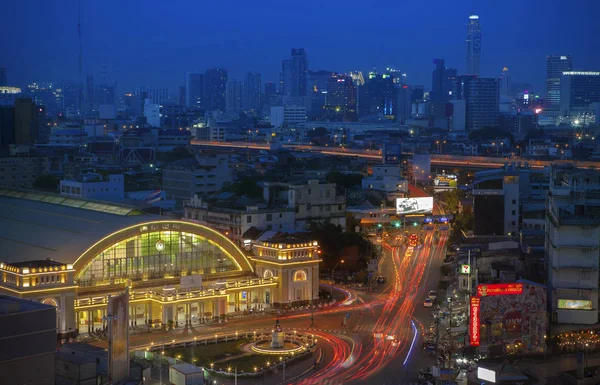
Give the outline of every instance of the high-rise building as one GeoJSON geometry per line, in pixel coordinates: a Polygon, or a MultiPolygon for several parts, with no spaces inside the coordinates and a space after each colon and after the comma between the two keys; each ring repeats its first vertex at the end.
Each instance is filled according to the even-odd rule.
{"type": "Polygon", "coordinates": [[[439,102],[441,103],[446,102],[452,98],[452,85],[457,75],[457,70],[455,69],[445,67],[443,59],[434,59],[434,63],[436,67],[432,74],[432,91],[429,99],[433,102],[439,102]]]}
{"type": "Polygon", "coordinates": [[[238,81],[228,81],[226,89],[226,112],[231,115],[237,115],[241,112],[243,108],[242,103],[242,96],[244,84],[238,81]]]}
{"type": "Polygon", "coordinates": [[[325,114],[328,119],[340,121],[355,121],[357,117],[356,112],[356,87],[353,83],[352,79],[349,75],[341,74],[333,74],[328,78],[327,88],[327,92],[325,100],[325,114]]]}
{"type": "Polygon", "coordinates": [[[466,30],[466,72],[467,74],[479,76],[480,72],[481,35],[481,27],[478,15],[469,15],[469,21],[466,30]]]}
{"type": "Polygon", "coordinates": [[[15,137],[14,133],[15,121],[15,110],[14,105],[0,105],[0,147],[5,147],[10,144],[14,144],[15,137]]]}
{"type": "Polygon", "coordinates": [[[408,85],[398,83],[395,84],[396,94],[396,109],[395,113],[396,121],[401,124],[405,124],[406,120],[411,117],[411,110],[412,102],[411,104],[412,91],[411,87],[408,85]]]}
{"type": "Polygon", "coordinates": [[[70,110],[75,113],[78,113],[80,109],[80,101],[81,85],[78,83],[64,82],[62,86],[62,107],[65,111],[70,110]]]}
{"type": "Polygon", "coordinates": [[[35,104],[31,98],[18,98],[15,102],[15,119],[14,132],[15,144],[20,145],[26,145],[34,143],[37,140],[39,128],[38,122],[38,118],[35,104]]]}
{"type": "Polygon", "coordinates": [[[309,116],[313,119],[317,119],[321,118],[324,112],[325,101],[327,94],[328,82],[331,75],[332,77],[332,72],[327,70],[319,70],[315,71],[308,71],[308,86],[309,108],[309,116]]]}
{"type": "Polygon", "coordinates": [[[558,110],[560,108],[561,78],[563,72],[572,70],[572,57],[569,55],[550,55],[546,57],[546,97],[547,103],[546,105],[548,109],[558,110]]]}
{"type": "Polygon", "coordinates": [[[495,78],[470,78],[465,85],[466,115],[466,126],[467,130],[475,130],[487,127],[498,127],[499,123],[499,79],[495,78]]]}
{"type": "Polygon", "coordinates": [[[203,107],[203,100],[204,78],[204,74],[191,72],[186,74],[186,105],[189,107],[203,107]]]}
{"type": "Polygon", "coordinates": [[[186,106],[186,87],[184,86],[179,86],[178,91],[179,89],[178,96],[178,105],[184,107],[182,106],[186,106]]]}
{"type": "Polygon", "coordinates": [[[227,70],[217,68],[207,69],[204,75],[204,93],[203,91],[204,108],[209,111],[218,110],[225,111],[226,107],[227,70]]]}
{"type": "Polygon", "coordinates": [[[600,102],[600,72],[588,71],[563,71],[560,82],[560,115],[573,115],[587,111],[591,103],[600,102]]]}
{"type": "Polygon", "coordinates": [[[411,102],[413,103],[420,100],[423,100],[424,96],[424,86],[420,85],[416,85],[412,87],[411,98],[411,102]]]}
{"type": "Polygon", "coordinates": [[[500,83],[500,94],[504,96],[511,97],[512,97],[512,86],[510,74],[508,68],[509,67],[504,67],[502,71],[500,83]]]}
{"type": "Polygon", "coordinates": [[[168,102],[169,98],[168,88],[150,88],[145,86],[143,87],[139,87],[135,89],[135,94],[141,96],[143,100],[150,99],[153,104],[164,104],[168,102]]]}
{"type": "Polygon", "coordinates": [[[261,107],[263,114],[270,114],[270,107],[278,104],[277,84],[272,82],[266,82],[264,86],[264,92],[261,99],[262,99],[261,107]]]}
{"type": "Polygon", "coordinates": [[[249,111],[258,111],[261,107],[262,103],[261,101],[262,83],[261,74],[248,72],[244,81],[243,94],[242,106],[244,110],[249,111]]]}
{"type": "Polygon", "coordinates": [[[370,115],[378,115],[389,116],[394,115],[395,111],[394,107],[396,99],[394,84],[394,80],[392,76],[388,74],[378,74],[374,72],[370,73],[364,86],[360,87],[360,109],[359,113],[361,116],[370,115]]]}
{"type": "Polygon", "coordinates": [[[95,101],[96,105],[100,106],[101,105],[114,105],[116,100],[115,95],[115,86],[105,84],[101,84],[96,86],[95,101]]]}
{"type": "Polygon", "coordinates": [[[282,61],[282,69],[280,77],[280,93],[284,96],[298,98],[307,96],[308,89],[308,62],[305,50],[302,48],[293,48],[291,51],[291,58],[282,61]]]}

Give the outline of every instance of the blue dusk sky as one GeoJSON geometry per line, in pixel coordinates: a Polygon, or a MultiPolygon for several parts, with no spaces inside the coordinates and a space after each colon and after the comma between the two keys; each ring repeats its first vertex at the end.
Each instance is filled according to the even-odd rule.
{"type": "MultiPolygon", "coordinates": [[[[174,92],[185,80],[185,73],[217,66],[228,70],[230,79],[241,80],[246,71],[263,73],[263,81],[277,81],[282,59],[289,57],[291,47],[304,47],[307,53],[311,70],[323,69],[341,72],[352,70],[392,67],[407,73],[409,84],[430,87],[433,58],[445,59],[447,67],[457,68],[461,73],[465,68],[465,41],[466,23],[473,7],[480,18],[482,29],[481,77],[498,77],[504,65],[510,69],[513,82],[530,82],[538,93],[544,93],[545,56],[549,54],[571,54],[576,69],[600,70],[600,0],[586,0],[422,1],[288,0],[228,1],[82,0],[83,78],[92,73],[97,84],[102,82],[104,64],[108,83],[117,82],[120,94],[138,86],[165,87],[174,92]]],[[[21,0],[4,2],[3,7],[0,65],[7,65],[9,84],[23,86],[33,81],[78,80],[77,0],[21,0]]]]}

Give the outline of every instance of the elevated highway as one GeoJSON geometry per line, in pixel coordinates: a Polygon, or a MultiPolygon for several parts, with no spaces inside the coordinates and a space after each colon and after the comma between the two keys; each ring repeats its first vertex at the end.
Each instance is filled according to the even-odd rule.
{"type": "MultiPolygon", "coordinates": [[[[438,154],[431,154],[431,164],[437,166],[460,167],[489,168],[503,167],[505,163],[528,163],[533,168],[541,169],[552,164],[573,164],[581,168],[600,168],[600,161],[544,160],[531,160],[519,157],[504,158],[494,157],[450,155],[438,154]]],[[[381,150],[355,149],[323,147],[289,143],[291,144],[282,144],[282,148],[319,153],[326,155],[332,155],[364,158],[374,160],[382,160],[381,150]]],[[[270,150],[271,146],[267,143],[237,142],[215,142],[194,140],[190,143],[195,146],[218,148],[260,150],[270,150]]]]}

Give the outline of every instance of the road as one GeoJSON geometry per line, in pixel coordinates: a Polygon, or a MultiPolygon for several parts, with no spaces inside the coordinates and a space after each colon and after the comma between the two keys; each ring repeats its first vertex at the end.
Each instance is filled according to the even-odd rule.
{"type": "MultiPolygon", "coordinates": [[[[516,156],[511,158],[495,157],[453,155],[437,154],[431,154],[431,164],[441,166],[466,166],[492,168],[497,167],[503,167],[506,162],[515,162],[528,163],[533,168],[541,169],[552,164],[574,164],[580,168],[600,168],[600,161],[585,161],[563,160],[559,159],[551,160],[533,160],[516,156]]],[[[355,149],[327,147],[321,147],[302,144],[290,144],[282,144],[282,148],[306,151],[317,152],[326,155],[349,156],[376,160],[382,160],[381,150],[355,149]]],[[[191,145],[219,148],[238,148],[258,150],[270,150],[270,144],[266,143],[240,142],[216,142],[192,140],[191,145]]]]}

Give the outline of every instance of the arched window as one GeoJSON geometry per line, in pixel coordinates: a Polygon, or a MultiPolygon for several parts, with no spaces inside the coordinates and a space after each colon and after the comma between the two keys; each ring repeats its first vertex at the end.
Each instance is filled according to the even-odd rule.
{"type": "Polygon", "coordinates": [[[58,304],[56,300],[53,298],[46,298],[42,300],[42,303],[48,305],[54,306],[54,307],[58,308],[58,304]]]}
{"type": "Polygon", "coordinates": [[[263,274],[263,276],[265,279],[269,279],[273,277],[274,276],[272,271],[270,269],[266,269],[263,274]]]}
{"type": "Polygon", "coordinates": [[[195,234],[177,231],[158,231],[139,234],[115,243],[99,253],[82,269],[77,278],[79,286],[93,286],[106,283],[118,283],[126,279],[137,280],[181,276],[183,271],[187,274],[202,274],[206,275],[240,270],[234,259],[217,244],[211,240],[195,234]]]}
{"type": "Polygon", "coordinates": [[[296,281],[306,281],[307,279],[307,275],[305,271],[303,270],[298,270],[296,271],[295,271],[293,280],[296,281]]]}

